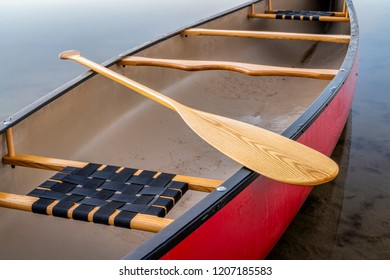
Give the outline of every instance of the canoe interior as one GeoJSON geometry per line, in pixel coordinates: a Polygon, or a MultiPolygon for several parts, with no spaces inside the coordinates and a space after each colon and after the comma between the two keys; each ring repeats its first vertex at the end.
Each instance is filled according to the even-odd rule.
{"type": "MultiPolygon", "coordinates": [[[[221,154],[205,143],[190,130],[175,113],[97,74],[13,127],[16,152],[36,155],[117,165],[222,180],[226,180],[242,167],[221,154]]],[[[125,67],[113,65],[112,69],[167,95],[180,102],[195,108],[247,122],[280,133],[290,126],[313,102],[330,82],[322,80],[290,77],[254,77],[226,71],[189,72],[155,67],[125,67]]],[[[0,236],[2,241],[0,259],[119,259],[154,234],[145,232],[51,217],[1,208],[0,236]]],[[[137,56],[178,59],[219,60],[292,67],[339,69],[348,49],[348,44],[320,43],[305,41],[267,40],[200,36],[188,37],[176,35],[151,47],[136,52],[137,56]]],[[[349,24],[341,23],[310,22],[252,19],[246,17],[251,8],[247,7],[236,12],[198,26],[204,28],[340,34],[349,34],[349,24]]],[[[35,169],[2,165],[0,169],[0,190],[24,195],[51,176],[54,172],[35,169]]],[[[274,0],[273,9],[328,10],[327,1],[281,1],[274,0]],[[326,3],[318,7],[317,2],[326,3]]],[[[208,194],[190,190],[169,215],[171,219],[178,216],[208,194]]],[[[7,154],[5,136],[0,136],[0,150],[2,155],[7,154]]],[[[256,11],[263,12],[265,2],[256,3],[256,11]]],[[[336,9],[341,9],[341,3],[336,9]]]]}

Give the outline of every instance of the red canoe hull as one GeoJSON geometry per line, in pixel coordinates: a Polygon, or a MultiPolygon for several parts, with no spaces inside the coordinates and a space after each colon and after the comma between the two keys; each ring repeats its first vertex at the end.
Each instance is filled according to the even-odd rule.
{"type": "MultiPolygon", "coordinates": [[[[275,245],[297,213],[311,191],[312,187],[293,186],[276,182],[261,176],[255,180],[223,208],[161,258],[164,259],[264,259],[275,245]]],[[[357,82],[358,60],[356,56],[350,73],[346,81],[338,91],[336,95],[322,113],[298,139],[298,141],[330,156],[335,147],[344,127],[352,106],[352,102],[357,82]]]]}

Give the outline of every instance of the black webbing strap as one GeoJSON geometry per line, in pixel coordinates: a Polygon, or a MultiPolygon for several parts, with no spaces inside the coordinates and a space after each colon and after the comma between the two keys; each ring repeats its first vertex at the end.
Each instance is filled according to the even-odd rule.
{"type": "Polygon", "coordinates": [[[114,219],[114,225],[118,227],[131,228],[131,220],[138,214],[134,212],[121,211],[114,219]]]}
{"type": "Polygon", "coordinates": [[[124,205],[126,203],[120,202],[112,201],[99,208],[94,214],[93,217],[93,222],[97,223],[106,224],[108,225],[109,218],[115,211],[116,210],[124,205]]]}
{"type": "Polygon", "coordinates": [[[39,198],[32,206],[32,211],[33,213],[37,213],[47,215],[47,207],[55,201],[55,199],[39,198]]]}
{"type": "Polygon", "coordinates": [[[76,195],[69,195],[64,199],[60,200],[53,208],[53,215],[59,217],[68,218],[68,212],[69,208],[73,206],[74,204],[78,202],[84,198],[84,196],[76,195]]]}
{"type": "Polygon", "coordinates": [[[176,176],[168,173],[159,173],[152,171],[140,171],[130,168],[121,168],[117,166],[104,166],[97,164],[91,163],[82,168],[66,167],[27,195],[40,198],[31,206],[34,213],[47,214],[48,206],[56,202],[52,209],[53,216],[85,221],[91,221],[102,224],[109,224],[110,217],[115,213],[114,224],[116,226],[129,228],[133,218],[139,213],[163,217],[168,213],[188,189],[188,184],[171,180],[176,176]]]}

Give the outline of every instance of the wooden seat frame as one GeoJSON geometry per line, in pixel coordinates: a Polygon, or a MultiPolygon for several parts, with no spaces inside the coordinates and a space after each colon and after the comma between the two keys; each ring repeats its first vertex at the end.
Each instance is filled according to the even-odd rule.
{"type": "MultiPolygon", "coordinates": [[[[334,16],[320,16],[316,19],[319,21],[330,22],[349,22],[349,18],[346,1],[344,1],[343,5],[343,9],[340,13],[340,11],[332,11],[333,15],[334,16]]],[[[277,15],[275,14],[279,12],[278,10],[273,10],[272,7],[272,0],[268,0],[267,2],[268,8],[265,12],[266,13],[256,13],[255,10],[254,5],[253,3],[251,7],[251,11],[248,15],[249,18],[273,19],[277,19],[277,15]]],[[[282,17],[282,19],[304,20],[302,15],[300,18],[292,17],[294,18],[288,18],[282,17]]],[[[311,21],[315,18],[311,17],[310,17],[310,21],[311,21]]]]}

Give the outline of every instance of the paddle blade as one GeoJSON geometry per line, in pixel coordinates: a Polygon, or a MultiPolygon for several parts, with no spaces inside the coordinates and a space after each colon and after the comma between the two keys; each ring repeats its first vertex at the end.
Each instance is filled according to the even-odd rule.
{"type": "Polygon", "coordinates": [[[335,178],[338,173],[338,165],[328,157],[317,151],[297,142],[272,132],[246,123],[216,115],[196,110],[180,105],[176,109],[190,128],[197,134],[207,142],[218,150],[244,166],[265,176],[274,180],[290,184],[311,186],[325,183],[335,178]]]}

